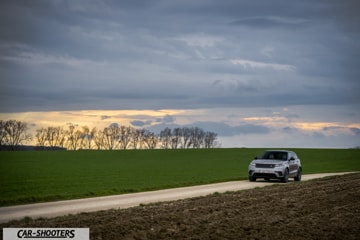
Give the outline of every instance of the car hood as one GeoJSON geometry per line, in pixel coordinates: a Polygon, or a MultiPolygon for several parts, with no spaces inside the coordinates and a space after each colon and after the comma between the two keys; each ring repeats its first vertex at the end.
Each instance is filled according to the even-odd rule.
{"type": "Polygon", "coordinates": [[[253,160],[252,163],[259,164],[276,164],[283,163],[286,161],[280,160],[276,160],[260,159],[256,159],[258,160],[253,160]]]}

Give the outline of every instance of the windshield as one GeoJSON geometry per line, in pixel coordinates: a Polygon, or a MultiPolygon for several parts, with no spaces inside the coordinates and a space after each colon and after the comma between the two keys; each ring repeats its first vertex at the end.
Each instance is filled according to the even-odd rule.
{"type": "Polygon", "coordinates": [[[278,160],[282,160],[286,161],[288,158],[288,153],[286,152],[269,151],[265,151],[260,158],[261,159],[278,160]]]}

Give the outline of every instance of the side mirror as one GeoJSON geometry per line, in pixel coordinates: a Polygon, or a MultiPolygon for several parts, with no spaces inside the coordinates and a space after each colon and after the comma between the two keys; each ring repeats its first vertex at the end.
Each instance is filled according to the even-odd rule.
{"type": "Polygon", "coordinates": [[[296,159],[293,157],[292,157],[288,160],[293,161],[296,159]]]}
{"type": "Polygon", "coordinates": [[[257,157],[256,155],[254,158],[255,160],[259,158],[257,157]]]}

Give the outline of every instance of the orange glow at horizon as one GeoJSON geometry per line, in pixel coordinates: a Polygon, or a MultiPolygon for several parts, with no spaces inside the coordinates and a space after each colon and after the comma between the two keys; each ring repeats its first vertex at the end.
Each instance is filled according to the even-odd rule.
{"type": "Polygon", "coordinates": [[[129,125],[131,121],[137,118],[149,118],[153,117],[156,118],[163,117],[167,115],[174,115],[185,112],[185,110],[170,110],[164,110],[90,110],[68,111],[59,111],[37,112],[6,113],[0,114],[0,118],[3,120],[15,119],[19,121],[23,121],[29,123],[34,124],[45,127],[50,126],[61,126],[69,124],[69,123],[81,126],[107,125],[111,123],[116,122],[123,125],[129,125]]]}
{"type": "Polygon", "coordinates": [[[298,122],[293,125],[297,128],[307,131],[316,131],[321,130],[327,127],[338,126],[339,126],[339,123],[331,122],[298,122]]]}

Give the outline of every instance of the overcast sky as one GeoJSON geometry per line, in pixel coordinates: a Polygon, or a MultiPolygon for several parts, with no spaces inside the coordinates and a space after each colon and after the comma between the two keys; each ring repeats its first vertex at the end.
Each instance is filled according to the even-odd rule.
{"type": "Polygon", "coordinates": [[[198,126],[210,131],[217,132],[223,147],[243,146],[252,147],[351,147],[360,146],[360,46],[360,2],[356,0],[304,0],[300,1],[278,0],[172,0],[34,0],[30,1],[1,0],[0,8],[0,119],[14,118],[28,122],[34,127],[72,123],[104,126],[113,122],[156,130],[169,126],[198,126]]]}

